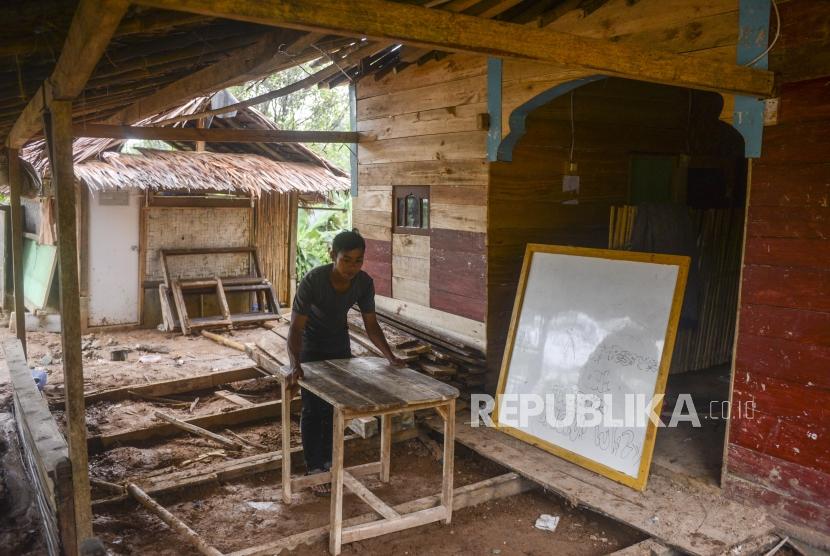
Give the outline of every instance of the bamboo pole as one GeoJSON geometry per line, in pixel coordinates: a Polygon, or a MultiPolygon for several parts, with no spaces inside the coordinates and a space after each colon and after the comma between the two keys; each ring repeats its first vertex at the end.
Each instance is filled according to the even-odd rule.
{"type": "Polygon", "coordinates": [[[227,448],[234,450],[241,450],[245,448],[243,444],[237,441],[229,439],[221,435],[214,433],[202,428],[183,421],[156,410],[154,413],[155,417],[165,421],[176,427],[191,433],[214,441],[227,448]]]}
{"type": "Polygon", "coordinates": [[[57,203],[56,209],[60,295],[61,330],[69,453],[72,464],[72,473],[76,534],[79,543],[92,536],[92,523],[85,415],[83,364],[81,348],[81,328],[76,217],[76,209],[72,143],[72,101],[54,100],[49,104],[50,112],[45,114],[44,122],[49,148],[53,187],[57,203]]]}
{"type": "Polygon", "coordinates": [[[154,514],[173,530],[178,533],[202,554],[209,556],[222,556],[221,552],[206,542],[194,531],[186,524],[180,520],[154,500],[136,485],[133,483],[127,483],[127,491],[143,506],[154,514]]]}
{"type": "Polygon", "coordinates": [[[245,352],[245,345],[240,342],[230,339],[215,333],[210,332],[206,330],[202,330],[201,333],[202,336],[213,341],[217,343],[231,348],[240,351],[245,352]]]}

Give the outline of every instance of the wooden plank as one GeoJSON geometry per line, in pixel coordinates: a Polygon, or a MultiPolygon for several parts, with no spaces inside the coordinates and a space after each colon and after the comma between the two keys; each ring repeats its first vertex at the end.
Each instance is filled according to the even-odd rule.
{"type": "Polygon", "coordinates": [[[800,343],[776,338],[754,336],[747,333],[741,333],[737,340],[735,360],[737,370],[748,369],[755,373],[805,384],[810,383],[822,388],[830,388],[830,374],[826,373],[830,365],[830,347],[800,343]]]}
{"type": "Polygon", "coordinates": [[[255,405],[254,403],[238,395],[228,391],[224,390],[218,390],[214,394],[240,407],[249,407],[255,405]]]}
{"type": "Polygon", "coordinates": [[[143,506],[153,513],[167,525],[181,536],[202,554],[209,556],[222,556],[221,552],[204,541],[198,534],[155,501],[137,486],[133,483],[128,483],[127,488],[128,492],[143,506]]]}
{"type": "Polygon", "coordinates": [[[56,197],[56,210],[60,290],[61,340],[66,402],[66,415],[68,443],[73,469],[72,474],[76,533],[78,540],[92,537],[92,519],[89,482],[84,392],[83,361],[81,350],[81,327],[75,195],[71,123],[71,101],[53,101],[51,105],[51,121],[47,138],[51,156],[52,182],[56,197]]]}
{"type": "MultiPolygon", "coordinates": [[[[229,426],[246,423],[252,423],[281,415],[282,402],[278,401],[266,402],[249,407],[235,409],[230,411],[193,417],[184,420],[184,422],[204,428],[223,428],[229,426]]],[[[164,424],[148,427],[128,430],[97,436],[90,436],[89,441],[89,451],[94,453],[116,445],[130,445],[160,438],[166,438],[180,434],[180,429],[170,424],[164,424]]],[[[297,411],[301,405],[299,399],[293,399],[291,405],[292,410],[297,411]]]]}
{"type": "MultiPolygon", "coordinates": [[[[253,367],[247,366],[194,376],[132,385],[92,392],[85,394],[85,399],[88,404],[104,401],[118,401],[131,398],[130,392],[158,397],[210,389],[225,384],[262,377],[262,373],[253,367]]],[[[54,409],[63,407],[63,400],[50,400],[50,407],[54,409]]]]}
{"type": "Polygon", "coordinates": [[[445,511],[445,523],[450,525],[453,509],[453,493],[455,431],[456,415],[455,411],[456,405],[454,398],[444,408],[436,408],[443,419],[443,433],[444,437],[443,456],[442,482],[441,503],[445,511]]]}
{"type": "MultiPolygon", "coordinates": [[[[477,102],[470,104],[451,105],[446,107],[423,110],[413,112],[411,107],[404,104],[398,106],[396,112],[384,117],[358,121],[357,128],[364,142],[416,136],[442,134],[483,130],[481,115],[487,113],[486,102],[477,102]]],[[[396,110],[394,106],[386,109],[392,111],[396,110]]],[[[358,108],[362,106],[362,101],[358,101],[358,108]]],[[[469,100],[461,98],[462,103],[469,100]]]]}
{"type": "Polygon", "coordinates": [[[392,423],[392,415],[384,415],[379,419],[381,420],[380,441],[380,458],[381,468],[379,477],[382,482],[386,483],[390,482],[391,466],[392,423]]]}
{"type": "Polygon", "coordinates": [[[438,521],[446,518],[447,513],[445,507],[436,507],[410,513],[403,515],[396,519],[377,521],[354,526],[347,528],[342,531],[342,543],[348,543],[355,542],[412,528],[417,527],[438,521]]]}
{"type": "Polygon", "coordinates": [[[21,163],[18,149],[7,149],[9,189],[9,199],[11,222],[11,236],[10,240],[12,256],[12,263],[15,319],[15,328],[16,336],[20,340],[24,354],[26,353],[26,341],[23,270],[23,219],[21,200],[21,193],[23,185],[23,177],[21,163]]]}
{"type": "Polygon", "coordinates": [[[744,251],[744,260],[745,264],[763,265],[790,268],[827,269],[826,261],[830,260],[830,242],[826,239],[776,238],[755,238],[751,237],[746,240],[744,251]]]}
{"type": "Polygon", "coordinates": [[[422,161],[445,160],[449,161],[456,160],[485,159],[487,153],[486,149],[487,133],[483,131],[473,131],[444,134],[408,137],[367,142],[358,144],[358,155],[360,164],[379,164],[422,161]]]}
{"type": "Polygon", "coordinates": [[[487,207],[471,205],[453,205],[447,204],[437,205],[433,204],[431,208],[431,226],[434,228],[440,228],[452,230],[482,233],[483,234],[487,232],[487,207]]]}
{"type": "Polygon", "coordinates": [[[343,471],[343,483],[350,491],[362,500],[381,516],[387,519],[398,519],[402,516],[385,503],[373,493],[357,479],[347,471],[343,471]]]}
{"type": "MultiPolygon", "coordinates": [[[[458,510],[501,498],[518,495],[531,489],[531,483],[523,479],[514,473],[509,473],[461,487],[455,490],[454,499],[454,509],[458,510]]],[[[269,556],[284,549],[291,550],[299,546],[325,540],[329,533],[329,526],[324,526],[260,545],[233,552],[227,556],[269,556]]],[[[392,508],[399,513],[405,514],[435,507],[439,500],[439,495],[434,495],[397,505],[392,508]]],[[[375,521],[377,515],[373,512],[344,520],[342,525],[349,527],[375,521]]]]}
{"type": "Polygon", "coordinates": [[[306,373],[316,374],[328,382],[329,386],[325,393],[313,392],[320,396],[324,395],[338,401],[338,406],[342,406],[347,413],[354,411],[364,412],[373,409],[382,410],[407,407],[408,401],[393,394],[387,390],[379,383],[363,379],[359,375],[349,372],[350,368],[356,364],[355,360],[331,360],[318,362],[304,363],[303,367],[306,373]]]}
{"type": "Polygon", "coordinates": [[[806,465],[791,462],[739,446],[731,443],[728,447],[727,462],[727,472],[753,482],[767,489],[772,490],[793,498],[817,505],[824,505],[830,496],[830,479],[828,475],[806,465]]]}
{"type": "Polygon", "coordinates": [[[431,161],[403,162],[369,165],[361,164],[358,169],[358,179],[360,186],[389,186],[400,185],[405,186],[428,185],[473,185],[480,186],[489,182],[488,164],[486,160],[435,160],[431,161]]]}
{"type": "Polygon", "coordinates": [[[141,0],[140,4],[254,22],[272,26],[324,30],[352,36],[394,40],[425,47],[505,57],[533,59],[604,74],[687,87],[764,97],[772,94],[773,74],[729,64],[675,55],[640,46],[616,44],[608,41],[572,35],[552,30],[534,28],[409,5],[401,5],[381,0],[365,0],[344,5],[333,0],[326,0],[310,5],[297,0],[266,4],[217,4],[202,0],[141,0]],[[522,41],[514,40],[521,35],[522,41]]]}
{"type": "Polygon", "coordinates": [[[383,296],[376,295],[376,306],[379,313],[395,316],[429,332],[440,331],[439,335],[449,337],[465,345],[472,346],[481,350],[485,349],[485,327],[483,323],[447,312],[383,296]]]}
{"type": "MultiPolygon", "coordinates": [[[[292,496],[291,465],[291,430],[290,409],[285,405],[281,405],[281,425],[280,432],[283,457],[281,469],[282,473],[282,498],[284,503],[290,504],[292,496]]],[[[280,381],[281,396],[285,399],[292,396],[293,392],[289,389],[287,380],[283,377],[280,381]]]]}
{"type": "Polygon", "coordinates": [[[345,360],[337,360],[331,363],[345,372],[367,381],[372,381],[381,389],[402,400],[407,404],[413,404],[446,401],[458,396],[458,390],[451,386],[429,378],[407,367],[396,367],[389,364],[384,359],[377,357],[362,357],[345,360]]]}
{"type": "Polygon", "coordinates": [[[392,255],[396,255],[413,259],[424,259],[428,260],[430,256],[430,236],[426,235],[405,234],[395,233],[392,239],[392,255]]]}
{"type": "Polygon", "coordinates": [[[434,84],[441,83],[483,75],[487,73],[487,60],[485,56],[466,54],[456,54],[428,64],[410,66],[405,73],[393,72],[375,80],[366,79],[357,81],[357,101],[367,98],[434,84]]]}
{"type": "Polygon", "coordinates": [[[429,282],[425,281],[415,280],[394,276],[394,266],[393,266],[392,289],[392,297],[398,300],[409,302],[427,307],[429,306],[430,295],[429,282]]]}
{"type": "Polygon", "coordinates": [[[345,423],[343,411],[336,407],[334,411],[332,442],[333,449],[331,469],[331,487],[330,528],[329,551],[332,556],[336,556],[340,553],[343,540],[343,515],[342,511],[344,478],[344,435],[345,423]]]}
{"type": "MultiPolygon", "coordinates": [[[[487,111],[483,106],[486,102],[487,87],[486,76],[482,75],[465,79],[438,83],[359,100],[357,104],[359,122],[381,118],[387,118],[404,114],[422,113],[434,111],[430,114],[423,115],[430,120],[452,120],[451,112],[457,107],[465,105],[477,105],[475,114],[487,111]]],[[[478,126],[468,124],[463,128],[476,130],[478,126]]],[[[385,122],[388,127],[394,126],[394,122],[385,122]]],[[[416,133],[400,135],[405,136],[416,135],[416,133]]],[[[464,113],[470,115],[469,110],[464,113]]],[[[364,125],[364,129],[371,127],[364,125]]],[[[402,118],[398,118],[399,124],[402,118]]],[[[360,124],[358,129],[362,131],[360,124]]]]}
{"type": "Polygon", "coordinates": [[[242,445],[237,441],[228,439],[219,434],[213,433],[205,429],[183,421],[159,411],[155,411],[154,416],[180,429],[193,434],[207,438],[214,441],[227,448],[238,450],[242,449],[242,445]]]}
{"type": "Polygon", "coordinates": [[[759,305],[744,304],[741,308],[740,317],[740,333],[761,337],[776,338],[806,344],[830,347],[830,312],[820,312],[759,305]]]}
{"type": "Polygon", "coordinates": [[[360,141],[360,134],[356,132],[337,131],[274,130],[252,129],[161,127],[147,127],[84,123],[73,126],[74,134],[78,137],[157,140],[166,141],[192,141],[244,143],[356,143],[360,141]]]}
{"type": "MultiPolygon", "coordinates": [[[[299,491],[317,485],[331,482],[331,472],[327,471],[291,478],[291,485],[292,491],[299,491]]],[[[354,477],[377,474],[380,470],[380,462],[372,462],[347,468],[343,471],[351,473],[354,477]]],[[[345,437],[346,441],[356,437],[345,437]]]]}
{"type": "MultiPolygon", "coordinates": [[[[696,555],[720,554],[748,539],[771,532],[773,527],[764,514],[723,498],[718,489],[698,484],[677,483],[670,473],[659,468],[652,469],[647,490],[640,493],[490,428],[484,427],[473,428],[466,424],[459,424],[456,430],[456,440],[484,456],[522,475],[576,505],[583,506],[631,526],[671,547],[696,555]]],[[[439,419],[430,419],[426,423],[436,431],[442,432],[443,422],[439,419]]]]}

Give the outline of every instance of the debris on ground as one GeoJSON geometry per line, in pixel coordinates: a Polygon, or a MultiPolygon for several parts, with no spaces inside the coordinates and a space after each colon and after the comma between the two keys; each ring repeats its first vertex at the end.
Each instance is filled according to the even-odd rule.
{"type": "Polygon", "coordinates": [[[560,517],[547,514],[541,514],[537,519],[534,526],[538,529],[543,530],[554,532],[559,525],[560,517]]]}

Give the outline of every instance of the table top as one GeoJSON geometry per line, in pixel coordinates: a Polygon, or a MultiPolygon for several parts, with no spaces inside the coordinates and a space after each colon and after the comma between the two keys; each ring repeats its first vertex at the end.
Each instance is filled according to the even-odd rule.
{"type": "MultiPolygon", "coordinates": [[[[436,404],[457,398],[460,392],[454,387],[406,367],[394,367],[384,359],[376,357],[360,357],[356,358],[303,363],[304,378],[300,380],[300,386],[315,394],[334,406],[350,414],[367,413],[399,409],[425,404],[436,404]]],[[[246,353],[262,368],[283,381],[291,369],[279,362],[273,354],[278,350],[276,334],[262,338],[253,345],[246,346],[246,353]]]]}
{"type": "Polygon", "coordinates": [[[459,396],[458,389],[409,368],[391,366],[385,359],[374,357],[358,357],[360,358],[342,359],[303,363],[304,378],[299,381],[300,385],[338,408],[350,413],[359,413],[397,409],[403,409],[411,406],[449,401],[459,396]]]}

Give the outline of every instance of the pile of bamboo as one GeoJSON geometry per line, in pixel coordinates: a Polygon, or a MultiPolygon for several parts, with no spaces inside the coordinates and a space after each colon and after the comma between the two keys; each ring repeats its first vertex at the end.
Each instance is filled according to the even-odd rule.
{"type": "MultiPolygon", "coordinates": [[[[671,373],[677,373],[707,368],[731,361],[737,307],[740,270],[741,243],[743,227],[743,212],[739,209],[708,209],[704,210],[690,210],[690,216],[697,231],[697,241],[699,256],[695,263],[699,272],[700,292],[699,319],[695,327],[681,326],[676,339],[673,355],[671,373]]],[[[636,215],[636,206],[611,207],[609,231],[609,249],[629,249],[632,229],[636,215]]]]}
{"type": "Polygon", "coordinates": [[[629,249],[630,245],[634,222],[636,217],[637,210],[637,206],[630,206],[625,205],[617,207],[610,206],[610,219],[608,243],[610,249],[629,249]]]}
{"type": "Polygon", "coordinates": [[[740,275],[741,244],[743,229],[743,211],[739,209],[709,209],[700,211],[692,211],[691,215],[698,231],[700,291],[700,308],[698,325],[693,328],[681,327],[678,332],[673,356],[671,372],[677,373],[706,368],[731,362],[738,301],[738,290],[740,275]]]}

